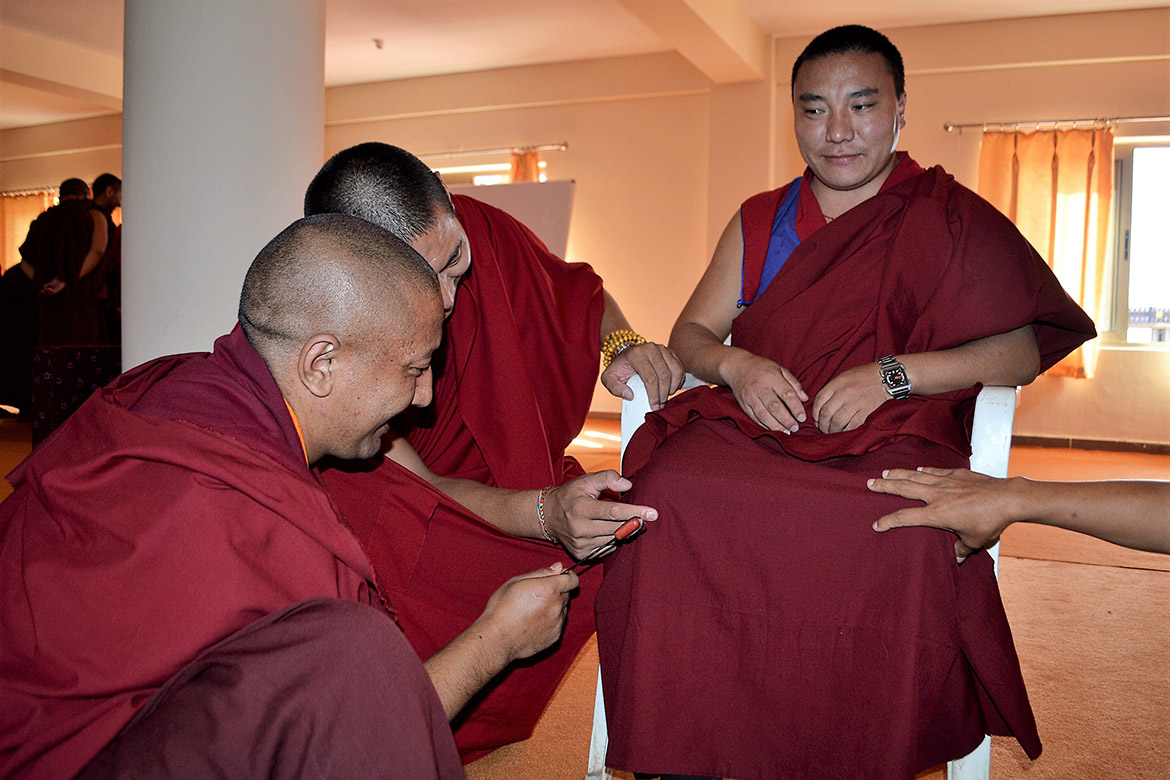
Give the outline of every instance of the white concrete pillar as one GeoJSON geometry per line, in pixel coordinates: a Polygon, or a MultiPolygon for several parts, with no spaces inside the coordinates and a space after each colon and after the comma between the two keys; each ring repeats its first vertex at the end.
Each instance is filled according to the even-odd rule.
{"type": "Polygon", "coordinates": [[[215,338],[229,331],[235,322],[240,289],[246,269],[257,252],[286,225],[301,216],[304,190],[323,160],[324,90],[324,0],[125,0],[123,165],[124,195],[123,280],[123,366],[125,370],[160,355],[210,349],[215,338]]]}

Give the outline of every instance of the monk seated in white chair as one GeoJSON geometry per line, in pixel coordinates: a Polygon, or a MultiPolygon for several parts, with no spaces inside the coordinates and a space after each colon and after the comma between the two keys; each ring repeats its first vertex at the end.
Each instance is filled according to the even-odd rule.
{"type": "Polygon", "coordinates": [[[596,604],[599,648],[609,728],[608,766],[638,773],[754,778],[898,778],[970,753],[988,733],[1014,736],[1030,757],[1039,754],[1040,744],[989,558],[980,552],[958,565],[951,535],[931,528],[875,536],[874,520],[910,502],[866,490],[866,479],[888,467],[968,466],[970,417],[981,384],[1023,385],[1094,334],[1092,322],[1069,298],[1046,265],[1008,220],[938,167],[925,170],[896,148],[907,105],[901,56],[885,35],[851,25],[814,38],[794,64],[792,85],[797,143],[809,168],[789,186],[748,199],[727,227],[706,272],[674,327],[670,344],[689,372],[716,386],[691,389],[649,417],[626,451],[625,473],[635,484],[626,501],[657,507],[660,519],[610,558],[596,604]]]}

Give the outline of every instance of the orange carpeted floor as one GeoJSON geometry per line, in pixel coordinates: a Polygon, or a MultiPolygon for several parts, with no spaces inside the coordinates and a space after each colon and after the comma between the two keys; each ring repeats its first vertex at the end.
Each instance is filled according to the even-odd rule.
{"type": "MultiPolygon", "coordinates": [[[[1045,748],[1041,758],[1031,763],[1013,741],[996,738],[993,745],[992,776],[995,780],[1096,780],[1100,778],[1167,780],[1170,770],[1170,558],[1120,549],[1113,545],[1055,529],[1016,525],[1004,536],[1001,563],[1001,587],[1045,748]]],[[[530,740],[503,748],[467,767],[469,780],[578,780],[584,776],[597,670],[596,646],[591,642],[578,658],[530,740]]],[[[1170,478],[1170,456],[1013,447],[1011,473],[1041,479],[1170,478]]],[[[592,419],[573,451],[590,471],[614,466],[617,460],[616,421],[592,419]]],[[[29,426],[0,419],[0,468],[5,474],[29,452],[29,426]]],[[[945,772],[940,768],[919,774],[919,780],[942,780],[945,772]]],[[[7,482],[0,484],[0,499],[9,493],[7,482]]]]}

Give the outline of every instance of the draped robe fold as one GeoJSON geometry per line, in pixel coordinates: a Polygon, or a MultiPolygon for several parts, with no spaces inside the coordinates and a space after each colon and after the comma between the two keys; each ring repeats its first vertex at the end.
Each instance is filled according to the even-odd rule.
{"type": "MultiPolygon", "coordinates": [[[[982,552],[957,566],[950,533],[924,527],[877,535],[870,528],[877,517],[915,502],[867,491],[865,481],[885,468],[968,465],[968,430],[979,385],[961,391],[886,402],[857,430],[825,435],[809,420],[791,437],[763,430],[744,414],[727,388],[697,388],[673,400],[635,435],[626,453],[626,473],[636,483],[629,500],[658,507],[661,519],[610,558],[596,608],[609,731],[608,765],[626,770],[754,778],[898,778],[967,753],[988,733],[1014,736],[1032,758],[1041,747],[988,554],[982,552]]],[[[733,321],[732,343],[788,367],[811,397],[840,372],[887,355],[941,350],[1032,323],[1046,368],[1094,333],[1092,324],[1009,221],[937,167],[924,172],[906,158],[879,194],[825,225],[811,192],[800,194],[823,226],[803,239],[759,299],[733,321]]],[[[761,264],[783,189],[751,198],[742,208],[746,281],[761,264]]]]}
{"type": "MultiPolygon", "coordinates": [[[[584,473],[577,461],[564,452],[585,422],[597,377],[603,303],[601,279],[585,263],[568,263],[553,255],[529,229],[500,209],[457,194],[452,200],[470,243],[472,264],[459,289],[453,313],[445,324],[443,346],[435,361],[434,400],[429,408],[402,415],[395,424],[433,472],[509,489],[536,489],[562,483],[584,473]]],[[[509,578],[567,559],[563,550],[546,542],[509,536],[384,457],[366,469],[345,465],[323,471],[325,482],[371,558],[382,595],[390,603],[407,638],[425,660],[478,618],[490,595],[509,578]]],[[[582,571],[580,592],[573,598],[564,637],[547,652],[510,666],[473,699],[453,724],[460,752],[468,762],[497,747],[529,736],[555,689],[593,630],[593,599],[601,579],[600,566],[582,571]]]]}
{"type": "MultiPolygon", "coordinates": [[[[214,352],[160,358],[127,373],[97,393],[8,477],[16,491],[0,506],[0,776],[71,778],[107,744],[164,683],[209,646],[263,617],[305,599],[324,596],[380,607],[368,561],[307,462],[295,424],[267,367],[239,330],[218,340],[214,352]]],[[[462,775],[442,706],[417,660],[402,643],[403,685],[413,685],[434,716],[429,724],[404,724],[401,732],[383,736],[415,754],[433,750],[450,777],[462,775]]],[[[370,669],[369,674],[396,674],[394,669],[370,669]]]]}
{"type": "Polygon", "coordinates": [[[435,371],[434,401],[421,415],[405,415],[400,430],[432,471],[443,476],[469,478],[490,485],[514,489],[538,489],[582,474],[581,467],[564,451],[585,422],[598,374],[603,282],[586,263],[568,263],[553,255],[529,229],[502,210],[463,195],[451,198],[470,242],[472,265],[460,287],[453,312],[445,325],[443,350],[435,371]]]}

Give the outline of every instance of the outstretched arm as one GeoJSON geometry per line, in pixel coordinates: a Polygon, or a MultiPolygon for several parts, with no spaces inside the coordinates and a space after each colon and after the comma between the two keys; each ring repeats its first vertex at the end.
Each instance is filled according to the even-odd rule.
{"type": "MultiPolygon", "coordinates": [[[[895,356],[905,367],[915,395],[929,395],[962,389],[981,383],[988,385],[1019,385],[1031,383],[1038,375],[1040,363],[1039,350],[1031,324],[1015,330],[975,340],[951,349],[895,356]]],[[[858,428],[880,404],[893,400],[882,384],[877,363],[869,363],[843,372],[825,385],[813,401],[812,411],[813,418],[821,432],[830,433],[858,428]]]]}
{"type": "MultiPolygon", "coordinates": [[[[575,558],[580,559],[612,538],[620,524],[634,517],[649,521],[657,520],[657,511],[651,507],[600,500],[602,492],[620,493],[630,489],[631,483],[612,470],[584,475],[545,491],[542,510],[548,535],[575,558]]],[[[431,471],[407,441],[400,437],[393,440],[386,456],[408,469],[504,532],[520,537],[536,539],[546,538],[538,519],[537,506],[541,490],[510,490],[488,486],[473,480],[440,476],[431,471]]]]}
{"type": "Polygon", "coordinates": [[[1170,482],[1130,481],[1070,482],[1041,482],[1019,478],[999,479],[977,474],[965,469],[942,469],[925,467],[915,471],[894,468],[867,482],[870,490],[923,501],[927,506],[903,509],[880,518],[873,527],[878,531],[907,526],[933,526],[957,533],[956,552],[961,556],[994,544],[1007,526],[1014,522],[1036,522],[1088,534],[1119,545],[1147,551],[1170,553],[1170,482]]]}
{"type": "Polygon", "coordinates": [[[483,613],[474,623],[424,663],[449,719],[453,718],[484,685],[514,660],[530,657],[553,644],[560,637],[569,605],[569,593],[579,585],[576,573],[562,573],[561,563],[545,569],[512,578],[491,596],[483,613]]]}
{"type": "MultiPolygon", "coordinates": [[[[685,372],[680,361],[669,348],[661,344],[649,342],[624,348],[601,373],[601,382],[612,395],[630,400],[634,395],[627,385],[628,380],[636,374],[642,378],[646,387],[652,409],[661,408],[671,394],[680,388],[685,378],[685,372]]],[[[603,291],[605,304],[602,317],[599,347],[603,345],[608,335],[620,330],[631,330],[630,324],[615,300],[607,291],[603,291]]]]}
{"type": "Polygon", "coordinates": [[[673,327],[669,343],[688,371],[705,381],[730,387],[740,406],[756,423],[770,430],[794,432],[807,417],[804,407],[809,398],[794,375],[779,364],[737,347],[724,344],[738,313],[743,254],[743,240],[740,217],[738,212],[725,228],[708,267],[673,327]]]}

